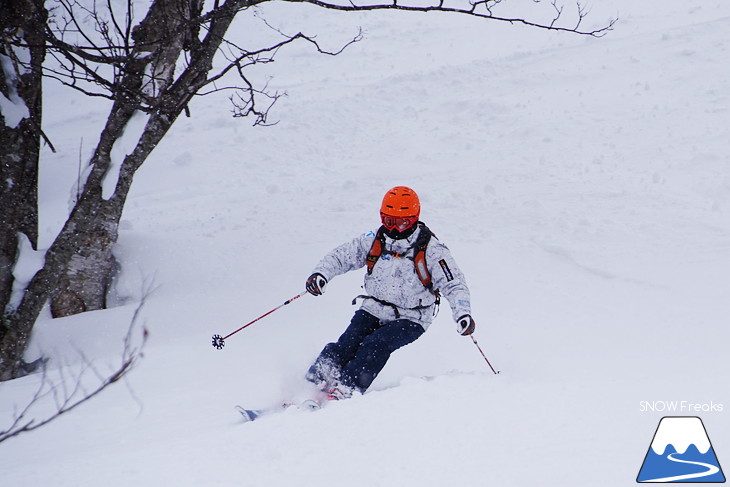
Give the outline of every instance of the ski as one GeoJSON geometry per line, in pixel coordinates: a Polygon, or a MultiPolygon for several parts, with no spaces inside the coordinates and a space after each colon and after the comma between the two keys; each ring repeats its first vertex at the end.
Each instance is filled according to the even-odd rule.
{"type": "Polygon", "coordinates": [[[264,410],[252,410],[246,409],[239,405],[236,405],[235,408],[242,416],[244,422],[250,422],[255,420],[261,416],[264,410]]]}
{"type": "Polygon", "coordinates": [[[256,420],[263,416],[269,415],[274,413],[281,412],[291,407],[296,407],[296,409],[306,411],[315,411],[320,409],[324,406],[324,401],[321,402],[313,399],[308,399],[299,403],[291,402],[285,402],[278,406],[264,409],[247,409],[239,405],[235,405],[235,410],[240,414],[244,422],[251,422],[256,420]]]}

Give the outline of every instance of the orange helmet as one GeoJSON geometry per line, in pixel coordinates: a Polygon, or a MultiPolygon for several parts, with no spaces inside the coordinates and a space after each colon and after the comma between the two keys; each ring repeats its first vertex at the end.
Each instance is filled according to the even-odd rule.
{"type": "Polygon", "coordinates": [[[397,186],[387,191],[383,199],[380,212],[383,225],[389,230],[393,230],[397,228],[401,232],[411,227],[417,223],[420,213],[420,202],[418,196],[415,191],[410,188],[403,186],[397,186]]]}

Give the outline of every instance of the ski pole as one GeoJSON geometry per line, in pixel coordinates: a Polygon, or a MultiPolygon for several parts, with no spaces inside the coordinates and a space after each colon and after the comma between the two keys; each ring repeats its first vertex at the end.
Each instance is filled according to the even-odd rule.
{"type": "Polygon", "coordinates": [[[212,346],[219,350],[223,348],[225,344],[225,340],[249,326],[276,311],[284,306],[289,304],[293,301],[308,293],[305,291],[289,299],[282,304],[274,308],[262,315],[223,337],[220,335],[216,334],[212,336],[212,346]]]}
{"type": "Polygon", "coordinates": [[[496,370],[495,370],[487,358],[485,354],[477,342],[472,333],[470,336],[473,342],[479,351],[490,368],[494,374],[498,374],[501,372],[496,370]]]}

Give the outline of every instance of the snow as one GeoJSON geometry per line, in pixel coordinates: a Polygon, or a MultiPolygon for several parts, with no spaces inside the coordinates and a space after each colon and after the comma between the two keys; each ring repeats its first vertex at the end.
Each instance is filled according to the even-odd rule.
{"type": "Polygon", "coordinates": [[[113,147],[110,154],[110,166],[106,174],[102,183],[102,194],[103,198],[108,200],[113,196],[117,186],[119,175],[123,161],[127,156],[133,152],[149,119],[149,115],[137,110],[132,116],[120,138],[116,142],[113,147]]]}
{"type": "MultiPolygon", "coordinates": [[[[324,48],[334,49],[364,29],[366,38],[336,57],[322,56],[306,43],[279,52],[275,63],[257,67],[255,78],[286,94],[271,113],[276,126],[252,128],[249,121],[230,118],[226,94],[206,96],[191,103],[191,118],[181,118],[138,173],[124,214],[117,254],[125,269],[117,282],[117,308],[54,321],[45,315],[37,325],[30,358],[43,353],[70,378],[84,367],[78,349],[103,372],[118,363],[128,322],[142,295],[148,294],[140,318],[150,334],[142,362],[123,382],[48,426],[0,444],[2,485],[25,486],[231,485],[465,486],[612,486],[633,483],[663,412],[640,410],[641,401],[730,404],[727,386],[730,301],[730,143],[728,102],[730,5],[725,2],[594,1],[590,20],[599,24],[618,12],[621,20],[607,37],[594,39],[445,15],[410,15],[392,11],[347,15],[295,4],[270,4],[257,11],[282,32],[316,33],[324,48]],[[233,406],[263,407],[304,392],[301,375],[325,343],[336,338],[349,321],[363,275],[355,272],[332,280],[324,297],[305,296],[227,340],[224,350],[211,348],[211,334],[225,335],[302,291],[307,275],[325,252],[362,232],[377,228],[379,201],[387,188],[404,183],[421,194],[423,219],[450,248],[470,284],[479,343],[500,374],[494,376],[471,341],[457,334],[446,303],[424,337],[397,352],[366,394],[313,413],[293,410],[241,425],[233,406]]],[[[67,196],[78,175],[79,139],[91,152],[106,106],[48,84],[44,125],[59,153],[44,151],[41,178],[41,244],[50,242],[65,218],[67,196]]],[[[40,379],[36,375],[0,385],[0,430],[33,394],[40,379]]],[[[726,408],[700,413],[721,464],[730,452],[730,418],[726,408]]],[[[39,415],[53,409],[53,403],[40,406],[39,415]]]]}
{"type": "Polygon", "coordinates": [[[38,270],[43,267],[44,257],[44,253],[39,251],[35,251],[28,237],[22,233],[18,233],[18,254],[17,263],[13,270],[15,282],[10,302],[11,307],[14,309],[19,305],[22,298],[22,291],[27,285],[38,270]]]}
{"type": "MultiPolygon", "coordinates": [[[[22,120],[29,117],[29,111],[22,98],[18,95],[16,87],[17,74],[12,61],[9,56],[0,53],[0,67],[4,73],[4,77],[8,90],[7,97],[4,93],[0,92],[0,110],[6,126],[12,129],[16,129],[22,120]]],[[[16,51],[24,51],[19,49],[16,51]]]]}

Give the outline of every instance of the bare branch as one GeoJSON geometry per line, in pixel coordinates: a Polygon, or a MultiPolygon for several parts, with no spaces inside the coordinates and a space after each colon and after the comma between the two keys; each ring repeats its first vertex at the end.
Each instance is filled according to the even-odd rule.
{"type": "Polygon", "coordinates": [[[545,24],[516,17],[505,17],[494,15],[492,7],[501,2],[489,0],[483,0],[470,3],[471,8],[455,7],[447,7],[443,0],[431,5],[421,6],[405,5],[396,0],[389,3],[370,3],[362,5],[355,5],[351,2],[347,5],[332,3],[321,0],[282,0],[297,3],[305,2],[322,8],[343,11],[361,11],[396,10],[414,12],[438,12],[462,14],[486,19],[514,24],[521,24],[526,26],[548,30],[568,32],[597,37],[601,37],[613,28],[617,19],[611,19],[605,26],[590,30],[580,30],[579,25],[572,27],[557,26],[555,17],[550,23],[545,24]],[[486,7],[484,12],[477,9],[480,5],[486,7]]]}
{"type": "Polygon", "coordinates": [[[239,88],[237,93],[229,98],[235,108],[232,111],[234,118],[247,117],[251,115],[255,115],[254,125],[271,126],[279,122],[267,123],[268,114],[278,99],[287,93],[277,93],[272,94],[267,91],[265,86],[262,90],[255,89],[245,76],[241,75],[241,78],[248,88],[244,90],[239,88]],[[256,94],[261,95],[271,100],[267,107],[263,110],[258,109],[256,103],[257,98],[256,94]]]}
{"type": "Polygon", "coordinates": [[[65,14],[61,13],[61,18],[65,21],[67,26],[72,25],[76,27],[74,31],[82,36],[92,47],[95,51],[100,51],[100,49],[86,33],[83,27],[79,22],[76,15],[76,9],[80,10],[94,16],[94,12],[89,10],[86,6],[81,4],[75,0],[70,1],[64,0],[58,0],[58,2],[61,6],[65,14]]]}
{"type": "Polygon", "coordinates": [[[558,6],[557,0],[552,0],[551,3],[552,6],[556,12],[556,14],[551,23],[550,22],[550,27],[554,27],[557,21],[559,21],[559,20],[562,15],[564,6],[562,4],[558,6]]]}
{"type": "Polygon", "coordinates": [[[234,90],[238,92],[228,98],[233,106],[232,114],[236,118],[246,117],[251,115],[255,116],[254,125],[270,126],[277,124],[267,122],[268,114],[276,102],[287,93],[270,92],[267,85],[258,90],[243,71],[247,68],[256,64],[273,63],[277,52],[287,45],[301,40],[312,44],[318,53],[333,56],[339,55],[352,44],[363,39],[362,29],[358,29],[358,33],[350,40],[335,51],[330,51],[322,48],[315,38],[301,33],[290,35],[273,26],[262,17],[256,15],[268,27],[285,39],[271,46],[254,51],[248,51],[227,40],[223,40],[229,52],[229,64],[220,70],[206,81],[203,86],[214,84],[227,75],[230,71],[235,70],[244,86],[217,88],[204,92],[199,91],[198,95],[202,96],[225,90],[234,90]],[[259,109],[257,100],[260,96],[268,99],[266,109],[259,109]],[[238,53],[234,54],[235,49],[238,53]]]}
{"type": "Polygon", "coordinates": [[[145,301],[144,297],[135,310],[124,340],[121,362],[117,368],[107,375],[100,373],[93,364],[80,352],[85,367],[76,377],[73,387],[69,390],[69,382],[66,378],[63,368],[59,369],[60,380],[54,383],[49,377],[45,363],[42,371],[41,382],[34,395],[20,412],[16,414],[12,424],[4,430],[0,431],[0,443],[21,434],[32,431],[44,426],[89,401],[128,374],[137,364],[142,357],[142,351],[145,345],[148,334],[146,328],[142,328],[142,337],[138,345],[132,344],[132,336],[137,327],[141,309],[145,301]],[[28,418],[32,409],[49,395],[53,397],[56,407],[56,411],[44,419],[28,418]],[[85,391],[83,384],[83,379],[90,371],[98,378],[98,384],[91,391],[85,391]]]}

